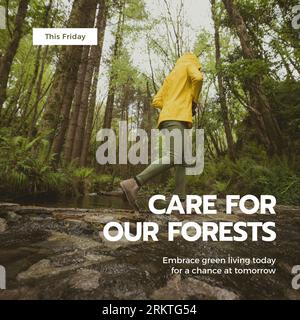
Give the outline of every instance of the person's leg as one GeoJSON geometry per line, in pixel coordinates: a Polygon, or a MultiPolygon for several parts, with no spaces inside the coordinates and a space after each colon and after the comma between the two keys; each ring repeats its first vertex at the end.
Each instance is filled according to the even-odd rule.
{"type": "Polygon", "coordinates": [[[155,177],[159,175],[172,167],[173,167],[173,163],[170,162],[168,157],[163,157],[151,163],[148,167],[135,177],[135,178],[140,186],[142,186],[155,177]],[[164,159],[166,163],[162,163],[164,159]]]}
{"type": "Polygon", "coordinates": [[[185,125],[181,122],[177,121],[167,121],[162,124],[161,129],[165,129],[171,132],[175,129],[180,131],[181,135],[181,149],[178,144],[176,147],[176,140],[171,135],[170,144],[170,149],[168,153],[161,158],[151,163],[148,167],[135,177],[135,178],[140,186],[144,185],[155,177],[169,169],[174,166],[176,159],[180,158],[183,162],[183,137],[185,125]]]}
{"type": "Polygon", "coordinates": [[[186,169],[185,167],[181,165],[177,165],[176,167],[175,165],[175,190],[174,194],[179,196],[179,197],[181,201],[185,201],[186,195],[186,172],[185,174],[186,169]]]}
{"type": "MultiPolygon", "coordinates": [[[[174,163],[177,163],[178,156],[183,163],[183,141],[185,125],[183,122],[175,121],[165,121],[160,129],[165,129],[171,132],[175,129],[179,130],[181,133],[180,139],[182,139],[180,144],[175,141],[171,134],[170,145],[170,149],[168,153],[161,158],[151,163],[148,167],[135,177],[121,182],[120,185],[128,200],[132,207],[139,210],[136,202],[137,194],[141,186],[142,186],[150,180],[174,166],[174,163]]],[[[180,170],[176,174],[176,190],[182,193],[182,197],[185,192],[185,168],[180,165],[175,165],[180,168],[175,171],[180,170]]]]}

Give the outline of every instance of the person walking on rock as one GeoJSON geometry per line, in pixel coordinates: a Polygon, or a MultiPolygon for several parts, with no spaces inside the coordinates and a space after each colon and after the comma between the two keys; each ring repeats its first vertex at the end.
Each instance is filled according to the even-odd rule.
{"type": "MultiPolygon", "coordinates": [[[[161,109],[158,122],[158,128],[161,130],[165,129],[169,132],[176,130],[180,130],[182,139],[184,130],[192,127],[192,119],[202,87],[203,81],[203,75],[201,71],[201,66],[199,61],[195,54],[191,53],[185,53],[177,61],[174,68],[166,78],[162,86],[154,98],[152,103],[153,107],[161,109]]],[[[170,142],[170,146],[168,154],[161,158],[153,162],[143,171],[134,177],[127,180],[122,181],[120,185],[129,203],[135,210],[139,210],[136,201],[138,192],[142,186],[155,177],[161,174],[170,168],[175,167],[175,180],[176,186],[174,194],[177,194],[182,202],[185,202],[186,193],[185,189],[186,187],[185,166],[182,160],[184,158],[182,154],[183,148],[176,148],[175,141],[171,137],[170,142]],[[182,164],[178,164],[177,158],[180,157],[182,164]]]]}

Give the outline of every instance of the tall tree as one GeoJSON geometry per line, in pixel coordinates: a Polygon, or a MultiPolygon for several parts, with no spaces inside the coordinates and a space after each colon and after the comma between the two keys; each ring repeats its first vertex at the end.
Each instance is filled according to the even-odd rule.
{"type": "Polygon", "coordinates": [[[112,52],[112,56],[110,73],[109,84],[108,94],[105,111],[103,123],[103,128],[110,128],[112,120],[113,110],[115,98],[117,71],[114,64],[117,60],[120,54],[120,49],[122,45],[123,32],[124,18],[125,0],[121,0],[119,4],[119,8],[117,28],[115,35],[115,39],[112,52]]]}
{"type": "MultiPolygon", "coordinates": [[[[90,125],[89,121],[93,121],[91,120],[92,115],[87,119],[88,114],[89,110],[89,106],[94,110],[96,99],[96,92],[98,80],[98,75],[102,52],[104,36],[106,26],[107,16],[107,5],[106,0],[101,0],[100,3],[97,19],[96,26],[98,29],[98,46],[94,46],[92,47],[85,75],[81,99],[81,103],[77,118],[76,127],[72,149],[72,159],[80,160],[82,150],[86,150],[88,147],[89,138],[88,138],[89,133],[85,132],[91,130],[90,128],[86,128],[86,120],[90,125]],[[94,82],[92,86],[93,77],[94,75],[94,82]],[[87,143],[83,146],[84,141],[87,143]],[[89,101],[90,95],[91,93],[91,98],[89,101]]],[[[82,159],[82,163],[85,162],[86,154],[82,159]]],[[[88,151],[84,151],[85,154],[88,151]]],[[[93,112],[92,110],[89,112],[93,112]]]]}
{"type": "Polygon", "coordinates": [[[15,20],[15,25],[11,40],[8,45],[4,55],[0,57],[0,114],[4,103],[6,99],[6,93],[9,76],[13,60],[16,54],[22,35],[22,31],[27,12],[28,8],[29,0],[20,0],[15,20]]]}
{"type": "Polygon", "coordinates": [[[72,107],[72,111],[68,127],[65,144],[64,145],[64,158],[67,162],[71,159],[73,144],[76,131],[77,122],[79,111],[81,106],[81,102],[82,94],[87,67],[90,50],[90,46],[85,46],[82,53],[81,63],[79,68],[76,87],[75,90],[73,103],[72,107]]]}
{"type": "Polygon", "coordinates": [[[228,148],[228,153],[231,160],[235,159],[234,143],[231,128],[229,119],[227,102],[224,84],[222,67],[221,56],[220,36],[219,29],[219,23],[217,14],[216,9],[216,0],[211,0],[212,10],[212,17],[213,17],[215,33],[214,32],[215,48],[216,66],[218,83],[219,97],[221,111],[224,127],[228,148]]]}
{"type": "MultiPolygon", "coordinates": [[[[43,67],[44,60],[42,54],[42,46],[38,46],[35,59],[34,65],[34,69],[33,74],[31,78],[30,83],[25,96],[23,104],[22,117],[23,120],[20,125],[20,128],[25,128],[23,127],[27,125],[28,119],[34,109],[30,107],[30,102],[32,95],[40,76],[42,77],[43,73],[39,75],[39,72],[43,67]]],[[[49,19],[53,3],[53,0],[50,0],[48,4],[45,6],[44,10],[44,14],[42,26],[44,28],[48,27],[49,19]]]]}
{"type": "MultiPolygon", "coordinates": [[[[281,154],[285,146],[282,133],[277,121],[273,113],[262,83],[262,76],[258,73],[256,76],[246,80],[246,85],[249,91],[250,97],[250,102],[255,114],[257,125],[260,126],[263,133],[264,144],[267,150],[271,154],[281,154]]],[[[244,59],[251,61],[255,61],[257,57],[251,43],[249,34],[244,19],[239,10],[232,0],[222,0],[224,4],[230,20],[236,31],[240,41],[244,59]]]]}
{"type": "MultiPolygon", "coordinates": [[[[57,131],[53,141],[52,149],[54,153],[60,155],[64,144],[66,132],[67,131],[70,111],[74,95],[74,91],[76,86],[77,80],[79,75],[78,72],[82,56],[85,50],[80,46],[77,50],[72,63],[77,65],[76,67],[72,67],[76,70],[71,69],[70,72],[73,76],[69,78],[66,88],[62,103],[61,109],[61,113],[56,129],[57,131]]],[[[97,5],[97,0],[90,0],[86,1],[85,12],[82,12],[81,15],[85,15],[86,17],[82,26],[89,27],[93,27],[94,25],[95,14],[97,5]]],[[[78,90],[82,90],[80,86],[78,90]]]]}
{"type": "MultiPolygon", "coordinates": [[[[53,84],[47,100],[46,109],[43,115],[41,130],[50,130],[49,136],[49,140],[52,146],[52,149],[58,156],[62,148],[62,142],[64,138],[64,132],[66,129],[66,124],[69,114],[70,107],[72,102],[75,86],[83,48],[82,46],[63,46],[61,50],[59,59],[54,76],[53,84]]],[[[88,23],[88,18],[95,9],[95,0],[74,0],[70,16],[68,21],[67,26],[71,28],[81,27],[86,27],[88,23]]]]}

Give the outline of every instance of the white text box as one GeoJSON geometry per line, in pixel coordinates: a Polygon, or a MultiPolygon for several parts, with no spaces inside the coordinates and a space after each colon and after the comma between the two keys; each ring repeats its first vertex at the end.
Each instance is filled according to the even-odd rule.
{"type": "Polygon", "coordinates": [[[33,45],[97,45],[98,33],[98,28],[33,28],[33,45]]]}

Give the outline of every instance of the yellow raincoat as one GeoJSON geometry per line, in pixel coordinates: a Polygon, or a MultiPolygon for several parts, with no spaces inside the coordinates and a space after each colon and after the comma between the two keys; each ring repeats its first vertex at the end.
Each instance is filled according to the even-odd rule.
{"type": "Polygon", "coordinates": [[[155,107],[161,109],[158,122],[158,127],[161,122],[169,120],[184,121],[192,124],[192,101],[197,102],[199,94],[201,90],[203,81],[203,76],[201,72],[201,66],[197,57],[192,53],[187,53],[179,58],[174,68],[164,81],[163,85],[154,98],[152,104],[155,107]]]}

